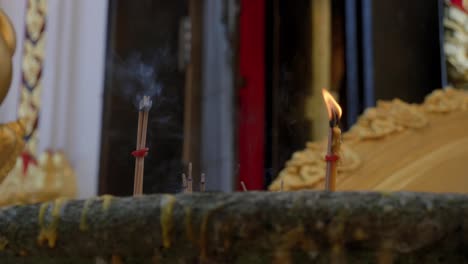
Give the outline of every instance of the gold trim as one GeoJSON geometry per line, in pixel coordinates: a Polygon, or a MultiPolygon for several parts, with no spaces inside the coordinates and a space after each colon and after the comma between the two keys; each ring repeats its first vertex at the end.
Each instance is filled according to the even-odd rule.
{"type": "MultiPolygon", "coordinates": [[[[390,101],[382,101],[378,102],[377,107],[367,109],[354,126],[347,133],[343,134],[343,141],[338,169],[338,182],[348,175],[360,167],[362,159],[355,150],[351,147],[357,143],[367,141],[371,141],[388,137],[394,134],[409,130],[416,130],[429,126],[429,120],[428,115],[433,114],[447,114],[451,112],[462,111],[468,111],[468,93],[462,90],[447,88],[442,90],[437,90],[427,96],[422,105],[409,104],[397,99],[390,101]]],[[[326,142],[308,142],[304,150],[295,152],[290,160],[286,162],[285,168],[279,174],[275,181],[270,185],[269,190],[274,191],[280,190],[282,181],[284,190],[314,189],[323,188],[326,162],[324,160],[326,149],[326,142]]]]}

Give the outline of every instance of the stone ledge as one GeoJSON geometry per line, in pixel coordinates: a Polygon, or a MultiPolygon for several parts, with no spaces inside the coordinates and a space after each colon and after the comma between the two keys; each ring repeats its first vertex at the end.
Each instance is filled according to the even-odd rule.
{"type": "Polygon", "coordinates": [[[405,193],[372,193],[342,192],[332,193],[306,191],[302,192],[248,192],[227,194],[217,193],[204,193],[169,195],[151,195],[133,198],[116,198],[107,196],[86,200],[60,200],[50,203],[9,207],[0,210],[0,263],[96,263],[96,257],[109,260],[114,256],[115,263],[310,263],[393,263],[442,263],[466,263],[468,259],[466,251],[468,244],[468,196],[451,194],[405,193]]]}

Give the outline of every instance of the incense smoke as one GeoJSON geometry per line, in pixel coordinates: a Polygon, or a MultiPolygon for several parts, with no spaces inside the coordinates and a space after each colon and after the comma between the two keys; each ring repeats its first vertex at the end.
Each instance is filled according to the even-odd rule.
{"type": "MultiPolygon", "coordinates": [[[[140,101],[145,95],[150,96],[153,102],[149,118],[146,146],[151,150],[146,158],[145,181],[145,189],[154,192],[174,192],[180,190],[180,173],[183,169],[183,165],[180,161],[183,137],[183,91],[184,77],[177,67],[177,56],[174,50],[167,48],[157,48],[147,52],[134,52],[121,57],[115,54],[109,57],[108,65],[109,75],[112,79],[111,86],[108,90],[115,97],[117,102],[127,103],[129,105],[119,109],[119,111],[128,111],[128,106],[133,105],[135,110],[138,110],[140,101]]],[[[119,142],[125,141],[125,150],[122,155],[128,155],[128,150],[134,149],[134,136],[133,132],[122,137],[119,142]]],[[[124,131],[130,131],[126,127],[124,131]]],[[[134,113],[135,119],[138,114],[134,113]]]]}
{"type": "Polygon", "coordinates": [[[113,61],[114,71],[118,87],[122,96],[129,99],[136,108],[138,108],[139,102],[145,95],[149,96],[154,100],[158,100],[162,92],[161,73],[161,69],[167,65],[169,58],[169,53],[167,49],[161,49],[150,56],[144,56],[138,53],[131,54],[125,61],[123,61],[115,56],[113,61]]]}
{"type": "MultiPolygon", "coordinates": [[[[182,139],[181,126],[180,118],[183,108],[178,97],[173,93],[178,89],[167,90],[163,90],[164,84],[171,83],[171,78],[174,78],[174,72],[178,71],[174,60],[174,56],[167,47],[154,50],[150,54],[134,53],[129,55],[123,60],[114,55],[112,64],[116,82],[117,91],[121,97],[130,101],[138,110],[140,101],[145,95],[151,97],[156,115],[151,115],[150,122],[150,127],[164,127],[167,136],[172,139],[182,139]]],[[[152,133],[148,130],[148,136],[150,137],[152,133]]]]}

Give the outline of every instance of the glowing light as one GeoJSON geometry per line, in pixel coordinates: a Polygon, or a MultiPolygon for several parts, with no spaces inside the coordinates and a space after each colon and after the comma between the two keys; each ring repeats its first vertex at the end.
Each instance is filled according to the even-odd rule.
{"type": "Polygon", "coordinates": [[[332,120],[336,117],[341,118],[342,114],[342,110],[340,106],[333,97],[326,89],[322,89],[322,93],[327,109],[329,119],[332,120]]]}

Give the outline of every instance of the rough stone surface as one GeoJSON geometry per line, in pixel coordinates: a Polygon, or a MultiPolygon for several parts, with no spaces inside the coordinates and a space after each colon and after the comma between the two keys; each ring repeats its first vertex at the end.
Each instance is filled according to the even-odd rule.
{"type": "Polygon", "coordinates": [[[96,258],[109,261],[114,257],[114,263],[443,263],[468,263],[468,196],[451,194],[394,193],[256,192],[230,193],[202,193],[173,195],[154,195],[131,198],[116,198],[102,197],[84,201],[79,200],[54,202],[36,205],[14,206],[0,210],[0,263],[96,263],[96,258]]]}

